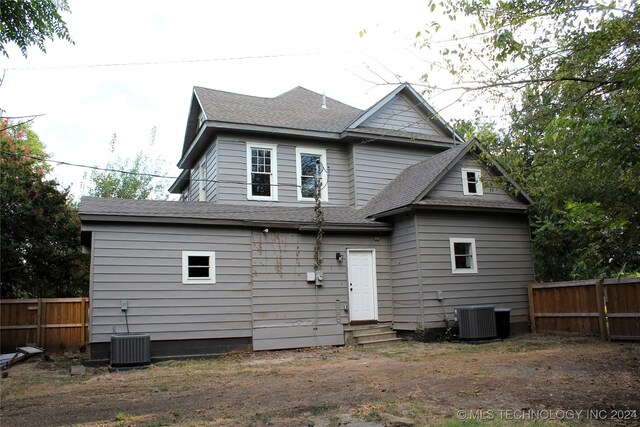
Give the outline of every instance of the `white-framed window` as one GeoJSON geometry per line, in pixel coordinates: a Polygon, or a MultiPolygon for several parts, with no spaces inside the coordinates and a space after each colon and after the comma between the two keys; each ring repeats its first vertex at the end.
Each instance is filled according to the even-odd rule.
{"type": "Polygon", "coordinates": [[[453,274],[477,273],[477,261],[475,239],[473,238],[450,238],[451,267],[453,274]]]}
{"type": "Polygon", "coordinates": [[[476,168],[461,168],[462,174],[463,195],[483,195],[483,188],[481,180],[481,170],[476,168]]]}
{"type": "Polygon", "coordinates": [[[199,187],[199,201],[206,201],[206,192],[208,173],[206,155],[199,168],[198,189],[199,187]]]}
{"type": "Polygon", "coordinates": [[[213,284],[216,282],[215,269],[215,252],[205,251],[182,251],[182,284],[213,284]]]}
{"type": "Polygon", "coordinates": [[[318,176],[321,181],[320,199],[325,202],[328,201],[328,176],[327,171],[328,169],[326,157],[326,150],[296,147],[296,162],[297,188],[298,200],[315,200],[315,189],[318,182],[318,176]]]}
{"type": "Polygon", "coordinates": [[[250,200],[277,200],[277,147],[274,145],[260,144],[251,144],[247,143],[247,198],[250,200]]]}

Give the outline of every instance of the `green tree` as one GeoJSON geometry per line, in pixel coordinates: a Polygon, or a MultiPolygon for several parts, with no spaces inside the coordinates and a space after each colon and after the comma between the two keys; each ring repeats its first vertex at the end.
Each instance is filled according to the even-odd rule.
{"type": "Polygon", "coordinates": [[[488,145],[515,178],[535,200],[531,215],[538,279],[555,280],[609,276],[631,271],[640,271],[640,119],[640,16],[635,2],[573,0],[569,1],[533,0],[516,1],[462,0],[446,0],[441,6],[448,16],[457,20],[461,14],[474,21],[475,35],[483,42],[479,45],[458,39],[458,48],[441,51],[444,63],[456,75],[455,87],[472,93],[478,91],[492,94],[497,101],[509,97],[514,103],[510,116],[510,130],[488,145]]]}
{"type": "MultiPolygon", "coordinates": [[[[162,175],[163,163],[161,159],[149,157],[141,151],[132,158],[124,158],[120,157],[107,163],[103,170],[93,170],[90,175],[85,174],[85,179],[87,188],[87,195],[95,197],[102,197],[128,199],[167,199],[168,195],[164,182],[157,179],[162,175]]],[[[110,142],[110,152],[115,154],[117,139],[115,133],[110,142]]],[[[151,132],[151,146],[155,140],[155,126],[151,132]]]]}
{"type": "Polygon", "coordinates": [[[36,45],[41,51],[46,52],[44,43],[47,39],[52,40],[56,37],[72,43],[66,24],[59,12],[71,12],[66,0],[2,0],[0,4],[0,51],[4,56],[9,57],[5,46],[11,42],[16,43],[26,58],[28,46],[36,45]]]}
{"type": "Polygon", "coordinates": [[[80,223],[76,207],[72,203],[67,190],[61,190],[56,181],[46,178],[48,168],[43,160],[44,149],[37,137],[25,124],[16,125],[5,119],[0,119],[0,141],[1,145],[0,168],[0,231],[1,235],[0,256],[0,295],[4,298],[47,297],[68,297],[88,295],[88,258],[82,254],[80,242],[80,223]]]}

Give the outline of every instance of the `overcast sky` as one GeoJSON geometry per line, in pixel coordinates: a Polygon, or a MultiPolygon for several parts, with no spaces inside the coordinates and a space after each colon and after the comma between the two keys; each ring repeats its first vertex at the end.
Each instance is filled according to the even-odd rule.
{"type": "MultiPolygon", "coordinates": [[[[109,158],[109,140],[117,133],[117,154],[126,158],[142,150],[153,156],[160,156],[167,161],[167,174],[177,175],[176,163],[179,159],[193,85],[258,96],[276,96],[296,86],[302,86],[362,109],[368,108],[396,86],[383,84],[401,81],[419,82],[421,75],[427,72],[431,54],[412,47],[416,32],[425,28],[431,18],[425,0],[400,0],[393,2],[372,0],[276,1],[194,1],[82,1],[70,0],[72,14],[64,14],[74,45],[60,40],[47,43],[47,54],[31,48],[26,59],[13,47],[9,49],[10,59],[0,58],[0,66],[6,70],[0,93],[0,105],[7,117],[40,114],[33,126],[53,159],[103,167],[109,158]],[[149,146],[151,128],[157,128],[155,146],[149,146]]],[[[82,195],[81,181],[85,169],[68,166],[55,166],[54,174],[63,185],[70,186],[75,198],[82,195]]],[[[445,119],[458,118],[464,110],[459,106],[442,111],[445,119]]],[[[429,99],[437,109],[447,105],[450,99],[429,99]]]]}

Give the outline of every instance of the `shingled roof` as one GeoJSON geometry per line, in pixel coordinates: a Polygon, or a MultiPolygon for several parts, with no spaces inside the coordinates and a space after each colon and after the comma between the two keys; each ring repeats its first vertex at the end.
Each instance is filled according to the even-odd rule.
{"type": "Polygon", "coordinates": [[[475,138],[407,168],[384,188],[366,205],[361,209],[365,216],[372,218],[381,218],[394,211],[411,205],[420,206],[458,208],[493,209],[525,211],[532,200],[507,174],[505,170],[496,161],[491,168],[492,172],[500,175],[506,178],[507,182],[516,192],[515,198],[518,199],[511,202],[486,200],[479,198],[469,198],[465,199],[440,197],[432,199],[425,198],[437,185],[440,181],[472,148],[489,155],[475,138]]]}
{"type": "MultiPolygon", "coordinates": [[[[79,212],[83,222],[107,220],[113,220],[140,222],[165,222],[174,223],[185,222],[208,223],[226,223],[239,225],[254,226],[267,224],[274,227],[280,225],[289,228],[303,228],[316,225],[314,207],[300,207],[265,205],[239,205],[190,201],[162,201],[83,197],[80,204],[79,212]]],[[[368,229],[386,229],[389,225],[366,218],[361,211],[350,207],[324,207],[325,228],[339,228],[343,226],[353,229],[364,227],[368,229]]]]}
{"type": "Polygon", "coordinates": [[[376,195],[362,210],[366,215],[375,216],[385,212],[392,211],[416,202],[418,197],[428,188],[440,178],[448,170],[449,166],[453,164],[467,152],[473,142],[467,142],[454,147],[430,158],[407,168],[376,195]]]}
{"type": "Polygon", "coordinates": [[[251,96],[198,87],[193,88],[209,121],[231,123],[257,125],[314,131],[341,132],[358,117],[362,114],[362,110],[350,106],[326,96],[326,108],[323,108],[323,96],[299,86],[274,98],[268,98],[251,96]]]}

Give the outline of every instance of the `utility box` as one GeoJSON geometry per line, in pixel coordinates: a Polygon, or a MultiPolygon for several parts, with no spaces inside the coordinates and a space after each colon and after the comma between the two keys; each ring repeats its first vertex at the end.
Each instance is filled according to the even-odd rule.
{"type": "Polygon", "coordinates": [[[150,335],[138,333],[122,333],[111,335],[110,358],[112,367],[129,367],[150,365],[150,335]]]}
{"type": "Polygon", "coordinates": [[[480,340],[496,338],[497,335],[496,330],[495,310],[494,306],[473,306],[471,307],[465,307],[456,309],[458,319],[459,333],[460,340],[480,340]]]}
{"type": "Polygon", "coordinates": [[[497,337],[501,339],[505,339],[509,337],[510,333],[510,316],[511,308],[495,308],[495,319],[496,325],[497,337]]]}

